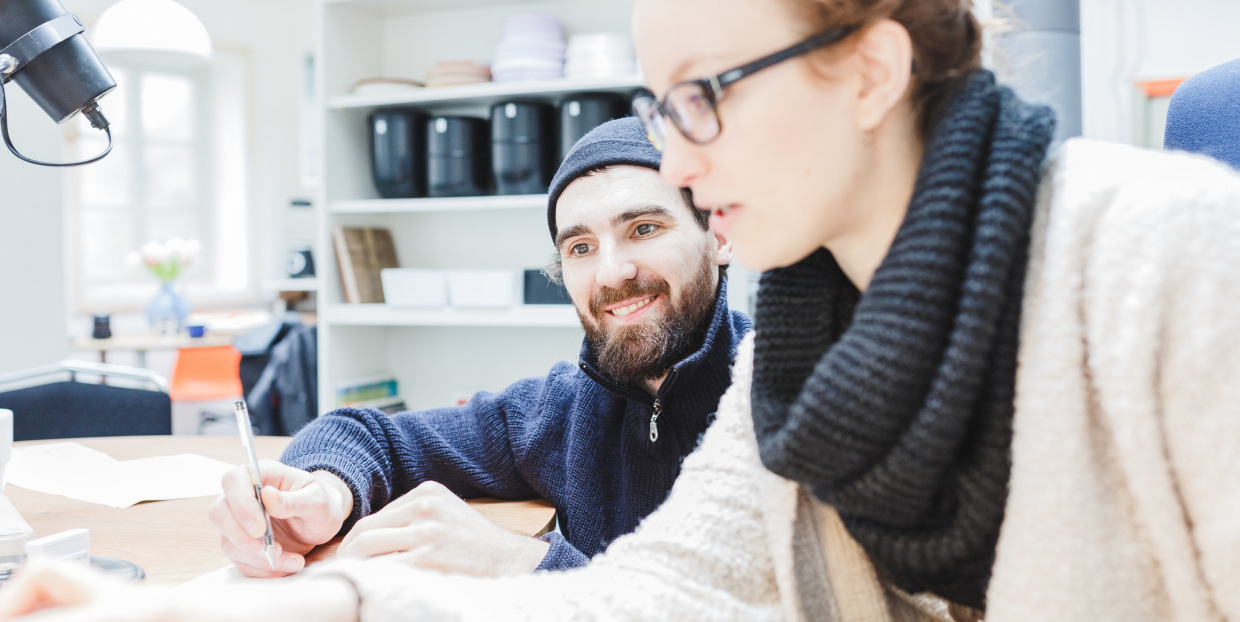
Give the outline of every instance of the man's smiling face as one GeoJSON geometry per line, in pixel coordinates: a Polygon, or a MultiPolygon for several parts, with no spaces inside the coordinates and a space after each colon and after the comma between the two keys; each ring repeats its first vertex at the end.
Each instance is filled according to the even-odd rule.
{"type": "Polygon", "coordinates": [[[727,249],[712,232],[702,230],[678,189],[668,186],[653,169],[631,166],[616,166],[573,180],[559,197],[556,209],[557,247],[562,263],[563,279],[603,371],[620,383],[629,384],[660,378],[674,365],[701,346],[714,306],[719,278],[718,266],[730,259],[727,249]]]}

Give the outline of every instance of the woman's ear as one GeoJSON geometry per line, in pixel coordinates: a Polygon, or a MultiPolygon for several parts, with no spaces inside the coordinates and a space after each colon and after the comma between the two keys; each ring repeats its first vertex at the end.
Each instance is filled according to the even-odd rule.
{"type": "Polygon", "coordinates": [[[856,110],[858,129],[868,133],[877,128],[906,96],[912,84],[913,47],[909,33],[900,23],[884,18],[865,28],[860,34],[856,47],[856,53],[860,62],[861,86],[856,110]]]}
{"type": "Polygon", "coordinates": [[[730,241],[720,234],[710,231],[714,238],[715,245],[714,254],[714,263],[717,265],[725,265],[731,262],[733,255],[733,249],[730,241]]]}

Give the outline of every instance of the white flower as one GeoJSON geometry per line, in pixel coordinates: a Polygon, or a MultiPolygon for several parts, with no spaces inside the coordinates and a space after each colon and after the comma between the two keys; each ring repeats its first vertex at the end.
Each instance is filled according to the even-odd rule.
{"type": "Polygon", "coordinates": [[[140,250],[143,259],[148,262],[157,261],[160,253],[160,244],[154,241],[149,241],[142,246],[140,250]]]}
{"type": "Polygon", "coordinates": [[[172,237],[165,242],[165,245],[169,258],[175,261],[179,261],[182,257],[185,243],[184,239],[177,237],[172,237]]]}
{"type": "Polygon", "coordinates": [[[168,242],[156,243],[154,256],[159,264],[163,264],[173,258],[174,252],[172,245],[168,242]]]}
{"type": "Polygon", "coordinates": [[[201,251],[201,243],[195,239],[186,239],[173,238],[177,242],[175,255],[181,264],[187,266],[195,262],[198,258],[201,251]]]}
{"type": "Polygon", "coordinates": [[[128,255],[126,259],[130,265],[143,264],[160,278],[166,281],[176,279],[186,267],[194,263],[200,256],[202,249],[202,243],[195,239],[187,239],[179,237],[173,237],[163,241],[149,241],[143,245],[139,251],[128,255]]]}

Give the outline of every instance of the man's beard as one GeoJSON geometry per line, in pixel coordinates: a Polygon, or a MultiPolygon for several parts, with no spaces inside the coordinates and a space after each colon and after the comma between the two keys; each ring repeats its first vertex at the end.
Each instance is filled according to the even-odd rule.
{"type": "Polygon", "coordinates": [[[710,254],[703,254],[699,272],[687,282],[679,300],[672,300],[669,283],[660,277],[644,276],[628,282],[620,289],[602,289],[593,296],[589,304],[594,321],[581,317],[588,341],[604,374],[622,385],[631,385],[660,378],[673,366],[699,349],[709,328],[716,298],[716,289],[712,273],[713,265],[710,254]],[[603,307],[630,299],[654,296],[661,295],[667,304],[665,312],[658,316],[646,318],[634,325],[606,327],[603,307]]]}

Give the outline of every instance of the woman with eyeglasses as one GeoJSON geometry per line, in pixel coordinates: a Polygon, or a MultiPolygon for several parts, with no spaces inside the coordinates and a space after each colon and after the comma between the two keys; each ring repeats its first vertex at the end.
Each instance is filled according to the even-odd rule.
{"type": "Polygon", "coordinates": [[[1055,120],[1047,109],[1024,103],[980,67],[980,33],[968,3],[957,0],[795,0],[724,3],[645,0],[638,2],[637,41],[652,96],[634,105],[652,141],[663,150],[661,172],[668,183],[691,189],[698,207],[712,211],[711,227],[731,240],[738,262],[764,273],[758,297],[750,397],[756,442],[766,468],[801,485],[814,499],[798,520],[836,512],[882,576],[905,593],[931,593],[987,614],[987,619],[1240,619],[1240,354],[1226,344],[1239,337],[1240,178],[1216,162],[1072,140],[1046,160],[1055,120]]]}
{"type": "Polygon", "coordinates": [[[763,271],[754,337],[743,346],[717,417],[662,507],[583,570],[490,580],[445,576],[378,559],[335,562],[309,568],[304,578],[176,592],[105,585],[72,569],[35,569],[0,593],[0,619],[46,608],[44,621],[549,619],[806,620],[1030,619],[1240,619],[1240,350],[1231,345],[1240,334],[1240,177],[1203,159],[1072,140],[1048,159],[1054,120],[1048,109],[1023,103],[979,66],[980,31],[966,0],[636,0],[635,39],[652,95],[634,106],[652,142],[663,150],[664,178],[690,190],[746,267],[763,271]]]}

